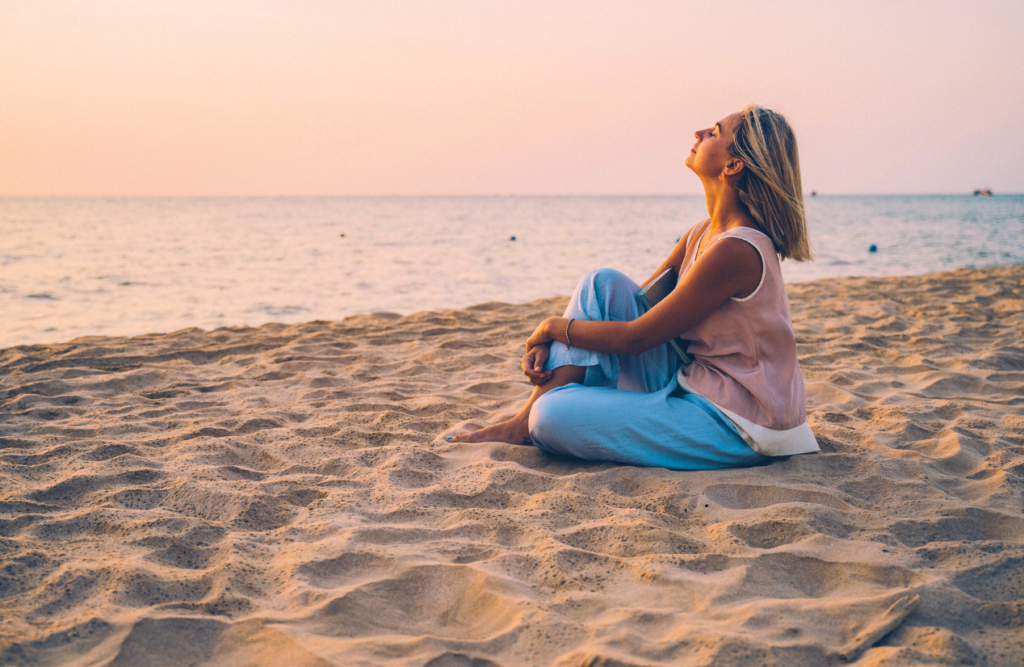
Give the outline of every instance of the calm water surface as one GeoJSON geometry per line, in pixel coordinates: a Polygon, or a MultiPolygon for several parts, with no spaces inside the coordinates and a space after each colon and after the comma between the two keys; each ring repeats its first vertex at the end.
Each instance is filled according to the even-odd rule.
{"type": "MultiPolygon", "coordinates": [[[[129,335],[186,328],[331,319],[372,311],[410,312],[494,301],[523,302],[542,297],[570,294],[580,275],[593,268],[613,267],[642,282],[671,250],[677,238],[707,214],[703,197],[493,197],[475,198],[0,199],[0,346],[61,341],[85,335],[129,335]]],[[[788,282],[852,275],[887,276],[1024,262],[1024,196],[823,196],[807,199],[811,237],[817,253],[816,262],[782,264],[788,282]]]]}

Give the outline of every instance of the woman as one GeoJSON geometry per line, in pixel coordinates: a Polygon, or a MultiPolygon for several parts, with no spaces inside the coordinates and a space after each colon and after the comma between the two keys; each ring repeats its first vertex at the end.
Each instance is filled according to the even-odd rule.
{"type": "Polygon", "coordinates": [[[525,407],[511,420],[449,439],[458,442],[500,441],[534,445],[546,451],[588,459],[689,470],[756,465],[772,457],[817,451],[818,446],[806,420],[805,396],[780,259],[810,260],[795,136],[783,115],[754,104],[699,132],[685,164],[702,180],[710,217],[691,228],[648,282],[671,266],[679,272],[676,289],[644,314],[635,299],[641,287],[619,272],[603,269],[588,274],[579,284],[563,317],[547,318],[527,341],[522,370],[536,387],[525,407]],[[682,367],[669,341],[679,337],[689,341],[690,364],[682,367]]]}

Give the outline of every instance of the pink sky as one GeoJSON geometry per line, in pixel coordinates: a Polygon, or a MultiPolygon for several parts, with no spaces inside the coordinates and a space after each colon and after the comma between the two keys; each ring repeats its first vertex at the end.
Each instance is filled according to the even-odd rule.
{"type": "Polygon", "coordinates": [[[1024,2],[762,2],[443,0],[393,2],[126,0],[0,0],[0,196],[519,194],[683,194],[699,192],[699,182],[682,167],[694,131],[754,100],[788,115],[800,139],[805,187],[823,192],[963,192],[986,186],[1001,192],[1024,192],[1024,2]]]}

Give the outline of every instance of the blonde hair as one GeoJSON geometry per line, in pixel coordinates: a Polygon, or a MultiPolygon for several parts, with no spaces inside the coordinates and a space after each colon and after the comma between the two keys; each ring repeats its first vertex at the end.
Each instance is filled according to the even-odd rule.
{"type": "Polygon", "coordinates": [[[805,261],[812,259],[807,229],[796,139],[791,127],[782,115],[769,109],[752,104],[743,109],[741,122],[734,132],[734,140],[729,152],[744,163],[743,175],[737,184],[740,199],[750,214],[773,241],[776,251],[782,259],[805,261]]]}

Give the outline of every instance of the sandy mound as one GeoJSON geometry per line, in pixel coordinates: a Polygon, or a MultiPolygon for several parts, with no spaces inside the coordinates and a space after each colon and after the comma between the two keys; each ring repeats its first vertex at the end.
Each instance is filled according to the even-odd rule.
{"type": "Polygon", "coordinates": [[[860,659],[864,665],[1020,664],[1024,638],[1024,266],[903,278],[830,280],[790,286],[813,427],[824,450],[751,469],[691,473],[555,459],[526,446],[450,446],[443,435],[512,414],[530,390],[517,372],[520,345],[538,320],[563,308],[564,299],[326,322],[73,341],[0,350],[0,663],[19,665],[544,665],[840,665],[837,652],[906,595],[920,595],[920,606],[860,659]]]}

